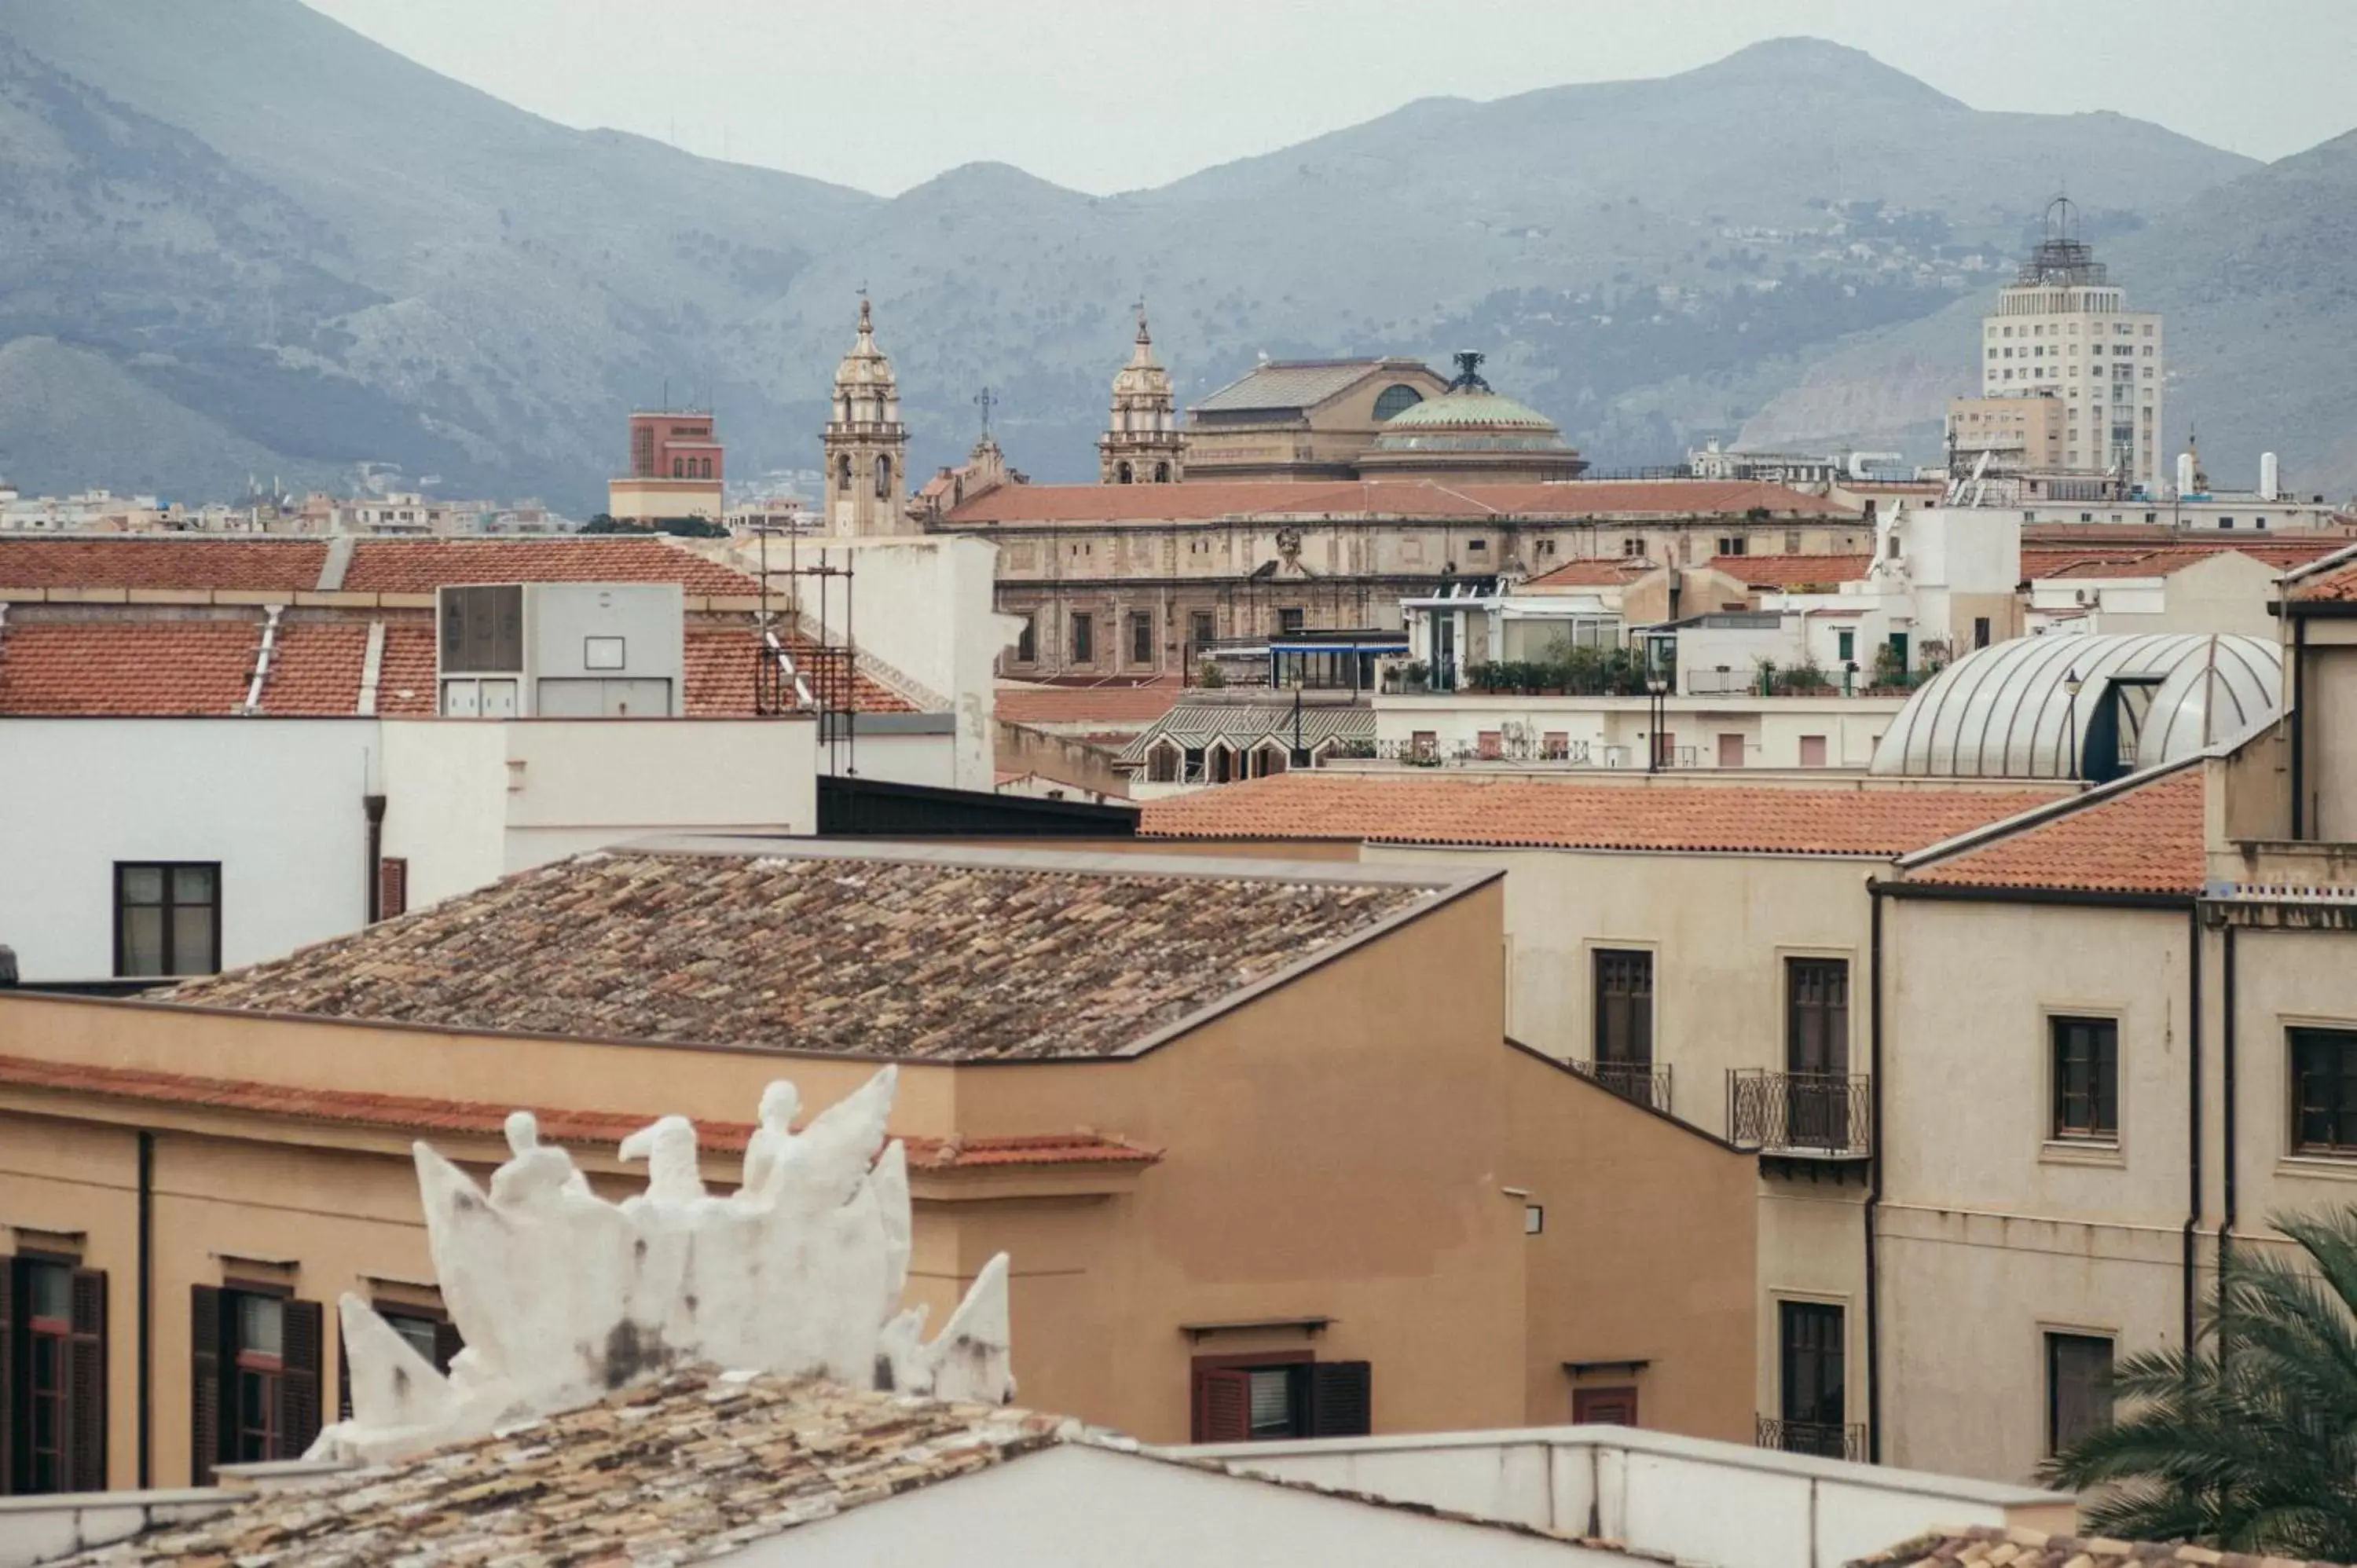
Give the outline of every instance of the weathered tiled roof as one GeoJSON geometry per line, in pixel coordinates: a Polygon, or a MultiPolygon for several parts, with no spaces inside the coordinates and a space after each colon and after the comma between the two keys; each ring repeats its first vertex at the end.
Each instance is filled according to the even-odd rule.
{"type": "Polygon", "coordinates": [[[447,584],[521,582],[677,582],[690,596],[757,596],[760,588],[755,580],[662,538],[573,537],[538,539],[366,539],[360,542],[340,585],[347,592],[428,593],[447,584]]]}
{"type": "Polygon", "coordinates": [[[263,633],[259,618],[238,621],[188,621],[17,623],[0,626],[0,714],[25,716],[100,714],[168,716],[230,714],[246,700],[263,633]]]}
{"type": "Polygon", "coordinates": [[[1373,873],[1318,875],[1272,866],[1138,861],[1112,871],[1084,857],[1006,852],[867,849],[780,843],[776,854],[734,853],[724,841],[716,852],[626,848],[554,864],[272,962],[182,984],[167,1000],[199,1005],[445,1027],[950,1060],[1114,1055],[1291,967],[1334,952],[1386,919],[1430,904],[1437,886],[1373,873]]]}
{"type": "Polygon", "coordinates": [[[285,539],[251,540],[131,537],[99,539],[59,537],[0,539],[0,599],[7,589],[45,588],[251,590],[290,593],[316,588],[329,546],[322,541],[285,539]]]}
{"type": "Polygon", "coordinates": [[[620,1392],[597,1404],[397,1463],[360,1468],[304,1487],[267,1492],[203,1523],[167,1528],[69,1561],[84,1568],[186,1563],[283,1568],[307,1563],[401,1563],[406,1568],[457,1568],[463,1564],[648,1564],[694,1562],[909,1491],[992,1467],[1056,1444],[1069,1422],[1019,1410],[848,1391],[815,1380],[695,1369],[620,1392]]]}
{"type": "Polygon", "coordinates": [[[2295,574],[2287,583],[2286,597],[2296,603],[2339,603],[2357,601],[2357,553],[2345,553],[2312,564],[2308,569],[2295,574]]]}
{"type": "Polygon", "coordinates": [[[1831,590],[1842,583],[1863,580],[1873,560],[1869,554],[1820,555],[1788,553],[1712,557],[1707,566],[1752,587],[1791,592],[1814,588],[1831,590]]]}
{"type": "Polygon", "coordinates": [[[1837,520],[1865,525],[1859,515],[1824,499],[1763,482],[1679,479],[1652,481],[1579,480],[1555,483],[1446,484],[1427,479],[1317,481],[1192,479],[1171,485],[1011,485],[994,488],[946,513],[945,526],[1180,522],[1256,519],[1389,517],[1475,521],[1510,516],[1533,520],[1608,518],[1738,518],[1756,509],[1780,517],[1837,520]]]}
{"type": "MultiPolygon", "coordinates": [[[[511,1107],[487,1102],[316,1088],[0,1055],[0,1086],[243,1113],[414,1134],[500,1136],[511,1107]]],[[[902,1136],[912,1168],[940,1170],[1018,1165],[1146,1165],[1159,1158],[1157,1151],[1113,1135],[1077,1129],[1070,1133],[967,1138],[902,1136]]],[[[522,1107],[533,1112],[543,1141],[579,1146],[614,1144],[647,1124],[659,1112],[522,1107]]],[[[698,1145],[707,1153],[743,1153],[755,1128],[749,1122],[698,1121],[698,1145]]]]}
{"type": "Polygon", "coordinates": [[[1634,786],[1296,771],[1146,803],[1139,825],[1141,836],[1221,839],[1329,840],[1491,846],[1895,856],[2051,800],[2051,793],[2004,790],[1889,790],[1786,789],[1770,786],[1634,786]]]}
{"type": "MultiPolygon", "coordinates": [[[[1167,737],[1188,748],[1203,747],[1217,740],[1241,751],[1270,739],[1280,740],[1289,751],[1297,734],[1296,714],[1289,703],[1246,703],[1204,700],[1178,703],[1121,750],[1120,760],[1135,762],[1145,757],[1155,743],[1167,737]]],[[[1373,744],[1378,728],[1372,709],[1359,705],[1314,704],[1301,710],[1297,729],[1302,748],[1315,752],[1335,741],[1373,744]]]]}
{"type": "Polygon", "coordinates": [[[2058,1535],[2024,1528],[1974,1526],[1932,1533],[1851,1563],[1846,1568],[2154,1568],[2164,1563],[2190,1568],[2335,1568],[2330,1564],[2212,1550],[2179,1542],[2149,1542],[2058,1535]]]}
{"type": "Polygon", "coordinates": [[[1000,684],[996,693],[996,717],[1008,722],[1033,725],[1093,724],[1140,726],[1161,717],[1186,691],[1178,681],[1166,679],[1130,684],[1046,685],[1000,684]]]}
{"type": "Polygon", "coordinates": [[[1652,562],[1641,558],[1620,557],[1598,557],[1567,562],[1538,575],[1531,577],[1523,585],[1523,591],[1544,590],[1558,587],[1622,585],[1657,568],[1652,562]]]}
{"type": "Polygon", "coordinates": [[[1259,366],[1241,378],[1195,402],[1193,408],[1204,412],[1280,412],[1311,408],[1374,375],[1429,369],[1419,364],[1403,364],[1378,360],[1276,361],[1259,366]]]}
{"type": "Polygon", "coordinates": [[[2147,781],[2082,800],[1942,857],[1923,856],[1905,868],[1905,881],[1944,885],[2114,892],[2190,894],[2198,892],[2205,880],[2204,779],[2201,765],[2178,766],[2147,781]]]}

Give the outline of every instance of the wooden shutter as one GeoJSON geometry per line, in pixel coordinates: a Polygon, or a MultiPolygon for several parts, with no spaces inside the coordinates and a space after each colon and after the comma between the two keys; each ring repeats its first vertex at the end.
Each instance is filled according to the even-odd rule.
{"type": "Polygon", "coordinates": [[[322,1307],[316,1302],[290,1299],[284,1302],[284,1324],[278,1415],[279,1459],[301,1458],[321,1429],[321,1378],[324,1342],[322,1307]]]}
{"type": "Polygon", "coordinates": [[[381,919],[389,919],[405,913],[408,868],[406,857],[388,857],[380,858],[378,868],[380,888],[379,915],[381,919]]]}
{"type": "Polygon", "coordinates": [[[1572,1418],[1575,1424],[1612,1424],[1637,1426],[1638,1391],[1634,1386],[1577,1387],[1573,1392],[1572,1418]]]}
{"type": "Polygon", "coordinates": [[[1309,1385],[1308,1436],[1368,1436],[1372,1419],[1371,1364],[1363,1361],[1351,1362],[1318,1362],[1308,1368],[1309,1385]]]}
{"type": "Polygon", "coordinates": [[[1200,1443],[1225,1443],[1248,1441],[1251,1435],[1250,1412],[1250,1373],[1243,1368],[1201,1369],[1196,1373],[1192,1441],[1200,1443]]]}
{"type": "Polygon", "coordinates": [[[13,1307],[16,1265],[15,1259],[0,1258],[0,1496],[7,1495],[13,1490],[14,1469],[11,1436],[16,1422],[16,1411],[12,1396],[11,1373],[14,1359],[13,1307]]]}
{"type": "Polygon", "coordinates": [[[221,1446],[221,1292],[215,1287],[199,1284],[191,1286],[190,1344],[191,1386],[191,1483],[199,1487],[210,1485],[221,1446]]]}
{"type": "Polygon", "coordinates": [[[70,1277],[70,1333],[67,1385],[69,1402],[68,1487],[74,1491],[100,1491],[107,1487],[107,1277],[103,1271],[76,1269],[70,1277]]]}
{"type": "Polygon", "coordinates": [[[453,1323],[446,1319],[436,1324],[434,1361],[437,1370],[447,1375],[455,1357],[464,1347],[464,1339],[453,1323]]]}

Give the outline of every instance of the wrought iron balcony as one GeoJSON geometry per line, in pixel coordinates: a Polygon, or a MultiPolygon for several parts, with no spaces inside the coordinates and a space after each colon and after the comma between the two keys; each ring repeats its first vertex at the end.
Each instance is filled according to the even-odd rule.
{"type": "Polygon", "coordinates": [[[1758,1415],[1755,1419],[1755,1444],[1762,1448],[1826,1458],[1862,1462],[1865,1456],[1865,1429],[1862,1423],[1839,1424],[1789,1421],[1758,1415]]]}
{"type": "Polygon", "coordinates": [[[1569,1064],[1573,1069],[1619,1096],[1666,1114],[1672,1111],[1672,1069],[1667,1065],[1587,1060],[1574,1060],[1569,1064]]]}
{"type": "Polygon", "coordinates": [[[1863,1075],[1810,1072],[1777,1072],[1753,1069],[1733,1069],[1728,1073],[1728,1140],[1739,1147],[1769,1154],[1859,1159],[1870,1154],[1870,1079],[1863,1075]]]}

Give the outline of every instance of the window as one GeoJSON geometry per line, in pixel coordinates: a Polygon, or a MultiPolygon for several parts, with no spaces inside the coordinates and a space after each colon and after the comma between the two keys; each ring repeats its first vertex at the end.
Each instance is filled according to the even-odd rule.
{"type": "Polygon", "coordinates": [[[1835,633],[1836,650],[1836,658],[1839,662],[1846,664],[1853,660],[1855,656],[1855,629],[1839,629],[1835,633]]]}
{"type": "Polygon", "coordinates": [[[1723,556],[1741,556],[1747,553],[1748,541],[1745,536],[1719,536],[1717,542],[1717,553],[1723,556]]]}
{"type": "Polygon", "coordinates": [[[2357,1157],[2357,1030],[2301,1028],[2291,1030],[2293,1146],[2297,1153],[2357,1157]]]}
{"type": "Polygon", "coordinates": [[[672,461],[672,478],[678,478],[685,477],[683,459],[675,456],[672,461]]]}
{"type": "Polygon", "coordinates": [[[1152,616],[1148,613],[1134,612],[1129,617],[1131,662],[1135,666],[1151,668],[1155,661],[1152,616]]]}
{"type": "Polygon", "coordinates": [[[267,1288],[194,1286],[191,1297],[191,1459],[194,1485],[210,1485],[214,1466],[299,1457],[317,1436],[321,1422],[319,1375],[322,1353],[322,1314],[318,1303],[290,1299],[267,1288]]]}
{"type": "Polygon", "coordinates": [[[1394,384],[1384,389],[1378,396],[1373,406],[1373,416],[1379,422],[1386,421],[1406,409],[1423,402],[1422,394],[1415,388],[1405,384],[1394,384]]]}
{"type": "Polygon", "coordinates": [[[1501,760],[1503,756],[1502,732],[1495,730],[1483,730],[1477,732],[1477,757],[1481,760],[1501,760]]]}
{"type": "Polygon", "coordinates": [[[1093,661],[1093,616],[1086,613],[1078,613],[1071,617],[1071,659],[1076,663],[1086,664],[1093,661]]]}
{"type": "Polygon", "coordinates": [[[1738,768],[1744,766],[1745,755],[1745,738],[1741,733],[1721,733],[1717,739],[1717,766],[1723,768],[1738,768]]]}
{"type": "Polygon", "coordinates": [[[1573,1391],[1572,1418],[1574,1424],[1609,1424],[1629,1426],[1638,1426],[1638,1391],[1634,1386],[1575,1388],[1573,1391]]]}
{"type": "Polygon", "coordinates": [[[1189,641],[1199,650],[1213,641],[1215,636],[1213,613],[1206,611],[1189,612],[1189,641]]]}
{"type": "Polygon", "coordinates": [[[1846,1402],[1843,1307],[1829,1304],[1786,1301],[1779,1303],[1780,1410],[1782,1450],[1837,1458],[1845,1456],[1846,1402]]]}
{"type": "Polygon", "coordinates": [[[1799,737],[1799,764],[1804,768],[1823,768],[1827,766],[1827,736],[1821,735],[1805,735],[1799,737]]]}
{"type": "Polygon", "coordinates": [[[389,919],[406,912],[406,894],[409,867],[405,857],[381,857],[378,864],[379,919],[389,919]]]}
{"type": "Polygon", "coordinates": [[[1031,612],[1024,614],[1017,640],[1015,658],[1018,663],[1034,663],[1037,659],[1037,613],[1031,612]]]}
{"type": "Polygon", "coordinates": [[[1196,1359],[1192,1368],[1192,1440],[1199,1443],[1263,1441],[1301,1437],[1368,1435],[1372,1425],[1371,1364],[1366,1362],[1317,1362],[1305,1354],[1281,1352],[1260,1356],[1196,1359]]]}
{"type": "Polygon", "coordinates": [[[2050,1041],[2052,1058],[2052,1102],[2051,1136],[2058,1140],[2117,1141],[2117,1025],[2115,1019],[2058,1016],[2050,1019],[2050,1041]]]}
{"type": "Polygon", "coordinates": [[[837,480],[838,492],[847,494],[851,491],[853,481],[853,467],[851,458],[847,454],[841,456],[838,463],[837,480]]]}
{"type": "MultiPolygon", "coordinates": [[[[457,1353],[464,1348],[464,1340],[445,1312],[429,1305],[376,1300],[370,1304],[379,1317],[425,1361],[446,1376],[457,1353]]],[[[350,1380],[350,1359],[339,1333],[338,1420],[350,1420],[352,1411],[350,1380]]]]}
{"type": "Polygon", "coordinates": [[[1593,1035],[1594,1059],[1598,1065],[1650,1068],[1652,1061],[1652,954],[1646,950],[1598,949],[1593,954],[1594,1010],[1593,1035]]]}
{"type": "Polygon", "coordinates": [[[1986,617],[1976,617],[1974,622],[1974,645],[1976,650],[1990,646],[1992,628],[1991,618],[1986,617]]]}
{"type": "Polygon", "coordinates": [[[1147,751],[1148,779],[1153,782],[1172,783],[1180,781],[1179,771],[1181,761],[1180,748],[1166,740],[1157,743],[1147,751]]]}
{"type": "Polygon", "coordinates": [[[2113,1341],[2110,1337],[2050,1332],[2046,1337],[2048,1400],[2047,1453],[2058,1453],[2112,1424],[2111,1379],[2114,1355],[2113,1341]]]}
{"type": "Polygon", "coordinates": [[[893,478],[892,459],[888,456],[878,457],[876,469],[875,494],[878,499],[888,499],[892,496],[893,478]]]}
{"type": "Polygon", "coordinates": [[[218,863],[117,863],[114,867],[116,929],[114,973],[125,977],[191,975],[217,972],[221,966],[220,919],[220,867],[218,863]]]}
{"type": "Polygon", "coordinates": [[[1165,460],[1157,462],[1155,466],[1155,483],[1170,483],[1171,474],[1169,462],[1165,460]]]}
{"type": "Polygon", "coordinates": [[[1299,634],[1305,629],[1306,611],[1298,607],[1280,607],[1278,614],[1280,634],[1299,634]]]}
{"type": "Polygon", "coordinates": [[[106,1488],[106,1292],[104,1273],[81,1269],[71,1258],[26,1255],[0,1261],[0,1494],[40,1494],[106,1488]]]}
{"type": "Polygon", "coordinates": [[[1625,557],[1633,558],[1644,556],[1644,542],[1641,537],[1631,536],[1623,538],[1621,553],[1625,557]]]}
{"type": "Polygon", "coordinates": [[[1788,554],[1796,554],[1802,553],[1803,543],[1803,536],[1799,531],[1787,530],[1784,536],[1784,553],[1788,554]]]}
{"type": "Polygon", "coordinates": [[[1124,459],[1116,465],[1115,482],[1125,486],[1133,482],[1133,472],[1131,463],[1124,459]]]}

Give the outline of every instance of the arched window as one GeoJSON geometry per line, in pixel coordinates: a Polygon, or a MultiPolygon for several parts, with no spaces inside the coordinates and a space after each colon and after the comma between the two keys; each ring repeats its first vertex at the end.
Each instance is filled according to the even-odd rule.
{"type": "Polygon", "coordinates": [[[1170,464],[1167,461],[1159,461],[1156,464],[1155,474],[1155,483],[1170,483],[1170,464]]]}
{"type": "Polygon", "coordinates": [[[1374,404],[1373,414],[1377,421],[1386,421],[1406,409],[1423,401],[1422,394],[1414,387],[1402,383],[1396,383],[1386,388],[1380,393],[1374,404]]]}
{"type": "Polygon", "coordinates": [[[1125,486],[1133,482],[1133,472],[1131,464],[1125,460],[1118,463],[1116,469],[1116,482],[1125,486]]]}
{"type": "Polygon", "coordinates": [[[840,457],[837,480],[839,492],[847,493],[852,489],[853,467],[850,456],[846,454],[840,457]]]}
{"type": "Polygon", "coordinates": [[[1178,781],[1181,760],[1180,749],[1176,743],[1166,739],[1157,742],[1147,753],[1149,780],[1153,782],[1174,783],[1178,781]]]}
{"type": "Polygon", "coordinates": [[[683,459],[674,456],[672,462],[672,477],[676,478],[685,477],[684,465],[683,459]]]}
{"type": "Polygon", "coordinates": [[[708,457],[699,458],[699,478],[710,478],[712,475],[712,460],[708,457]]]}
{"type": "Polygon", "coordinates": [[[876,495],[880,499],[888,499],[892,492],[892,469],[891,459],[888,456],[880,456],[877,461],[876,475],[876,495]]]}

